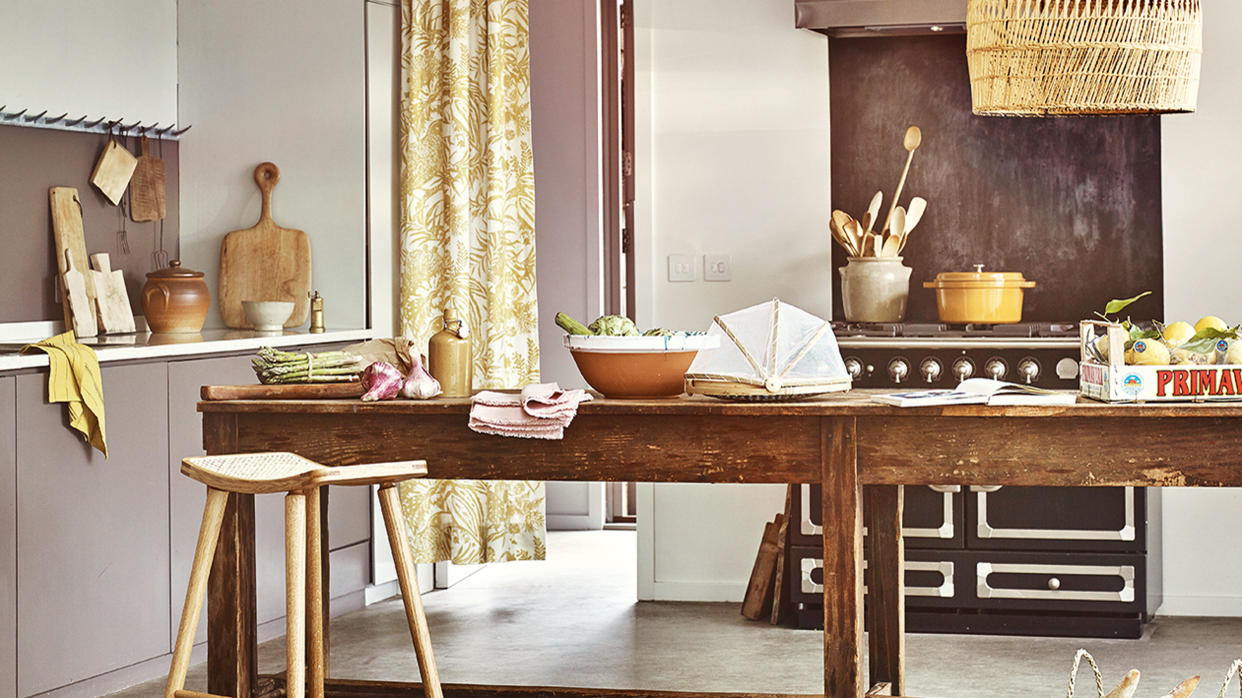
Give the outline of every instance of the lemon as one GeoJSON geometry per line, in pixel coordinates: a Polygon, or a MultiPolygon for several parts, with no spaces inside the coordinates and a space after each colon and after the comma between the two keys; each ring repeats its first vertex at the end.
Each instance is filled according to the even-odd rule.
{"type": "Polygon", "coordinates": [[[1107,335],[1104,335],[1097,338],[1095,342],[1095,346],[1101,358],[1107,362],[1109,358],[1109,339],[1107,335]]]}
{"type": "Polygon", "coordinates": [[[1196,334],[1197,330],[1187,322],[1183,321],[1178,321],[1165,326],[1163,333],[1163,338],[1169,347],[1177,347],[1188,341],[1196,334]]]}
{"type": "Polygon", "coordinates": [[[1133,365],[1168,365],[1170,361],[1170,353],[1168,349],[1162,342],[1155,340],[1136,340],[1131,349],[1126,352],[1126,363],[1133,365]]]}
{"type": "Polygon", "coordinates": [[[1201,365],[1207,365],[1213,363],[1215,358],[1214,353],[1200,353],[1192,352],[1184,348],[1175,348],[1170,353],[1170,363],[1174,365],[1182,365],[1186,364],[1201,365]]]}
{"type": "Polygon", "coordinates": [[[1225,353],[1223,363],[1228,364],[1242,364],[1242,341],[1235,341],[1230,344],[1228,349],[1225,353]]]}
{"type": "Polygon", "coordinates": [[[1223,331],[1228,329],[1227,325],[1221,318],[1214,316],[1205,316],[1196,323],[1194,328],[1196,332],[1203,331],[1206,327],[1223,331]]]}

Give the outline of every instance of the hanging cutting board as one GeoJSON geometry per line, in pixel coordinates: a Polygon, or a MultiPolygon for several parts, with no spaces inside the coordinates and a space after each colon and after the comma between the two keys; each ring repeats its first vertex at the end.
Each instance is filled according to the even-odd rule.
{"type": "Polygon", "coordinates": [[[122,271],[111,269],[109,255],[105,253],[98,253],[90,256],[95,268],[87,275],[94,280],[100,330],[107,334],[135,333],[135,323],[122,271]]]}
{"type": "Polygon", "coordinates": [[[262,194],[261,218],[253,228],[231,232],[225,237],[221,247],[219,281],[219,310],[225,325],[231,328],[250,328],[242,306],[242,301],[292,301],[295,305],[292,314],[283,326],[294,327],[304,324],[308,318],[311,281],[311,263],[309,241],[304,231],[283,228],[275,224],[271,215],[272,192],[279,179],[279,168],[268,161],[256,167],[254,178],[262,194]]]}
{"type": "MultiPolygon", "coordinates": [[[[69,270],[67,260],[71,259],[73,267],[79,271],[89,269],[86,251],[82,218],[82,209],[77,189],[72,187],[51,187],[49,194],[53,230],[55,254],[58,267],[57,279],[63,280],[63,275],[69,270]]],[[[63,282],[60,287],[62,291],[61,295],[64,308],[64,319],[66,328],[72,327],[71,314],[68,294],[64,293],[63,282]]],[[[83,275],[85,294],[94,303],[96,293],[93,281],[88,275],[83,275]]]]}
{"type": "Polygon", "coordinates": [[[98,333],[96,319],[96,308],[94,299],[87,296],[86,289],[86,278],[73,263],[72,254],[66,251],[65,255],[67,269],[62,276],[65,292],[66,301],[70,309],[70,321],[66,326],[72,328],[76,337],[81,338],[95,337],[98,333]]]}
{"type": "Polygon", "coordinates": [[[163,161],[152,156],[149,151],[148,137],[142,136],[140,142],[141,152],[129,184],[129,202],[131,219],[137,222],[142,222],[162,220],[166,216],[165,173],[163,161]]]}
{"type": "MultiPolygon", "coordinates": [[[[113,140],[109,140],[92,173],[90,181],[115,205],[119,204],[130,182],[138,161],[128,150],[113,140]]],[[[86,269],[84,265],[79,269],[86,269]]]]}

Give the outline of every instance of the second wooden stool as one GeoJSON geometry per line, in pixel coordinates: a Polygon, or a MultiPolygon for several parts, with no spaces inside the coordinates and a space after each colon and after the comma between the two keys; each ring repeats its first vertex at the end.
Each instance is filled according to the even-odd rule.
{"type": "Polygon", "coordinates": [[[380,485],[379,498],[426,697],[442,698],[427,625],[396,488],[397,482],[423,476],[427,471],[423,461],[363,465],[340,468],[327,467],[291,453],[277,452],[185,458],[181,469],[182,473],[207,485],[207,499],[164,698],[201,698],[204,694],[184,690],[184,684],[207,583],[229,494],[286,493],[286,696],[302,698],[308,685],[312,698],[323,698],[325,677],[324,662],[320,510],[319,488],[328,485],[380,485]],[[310,627],[309,653],[305,645],[307,619],[310,627]],[[309,654],[309,677],[305,657],[309,654]]]}

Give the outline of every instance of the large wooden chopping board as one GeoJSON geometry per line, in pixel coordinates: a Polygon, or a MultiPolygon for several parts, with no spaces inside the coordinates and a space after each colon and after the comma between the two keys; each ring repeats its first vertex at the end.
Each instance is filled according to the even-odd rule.
{"type": "MultiPolygon", "coordinates": [[[[89,269],[84,237],[81,205],[78,190],[72,187],[50,187],[49,194],[55,252],[58,268],[57,278],[63,281],[64,275],[69,269],[67,260],[72,258],[72,266],[80,272],[89,269]]],[[[72,314],[70,308],[68,295],[64,291],[63,282],[60,287],[64,309],[64,320],[66,328],[72,328],[72,314]]],[[[95,303],[96,293],[94,284],[90,275],[84,274],[84,291],[91,303],[95,303]]]]}
{"type": "Polygon", "coordinates": [[[309,241],[304,231],[283,228],[275,224],[271,215],[272,191],[279,179],[279,169],[273,163],[264,162],[255,169],[254,178],[262,194],[262,208],[259,221],[254,227],[229,233],[224,239],[220,255],[219,308],[224,323],[231,328],[251,328],[242,306],[242,301],[290,301],[295,304],[293,312],[284,327],[295,327],[306,323],[309,312],[309,296],[311,285],[311,263],[309,241]]]}

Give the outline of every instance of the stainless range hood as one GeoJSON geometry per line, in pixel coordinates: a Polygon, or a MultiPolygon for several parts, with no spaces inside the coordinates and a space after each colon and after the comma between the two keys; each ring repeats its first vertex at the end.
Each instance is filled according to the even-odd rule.
{"type": "Polygon", "coordinates": [[[796,26],[835,36],[849,37],[858,36],[884,36],[943,33],[962,33],[965,29],[967,0],[795,0],[796,26]]]}

